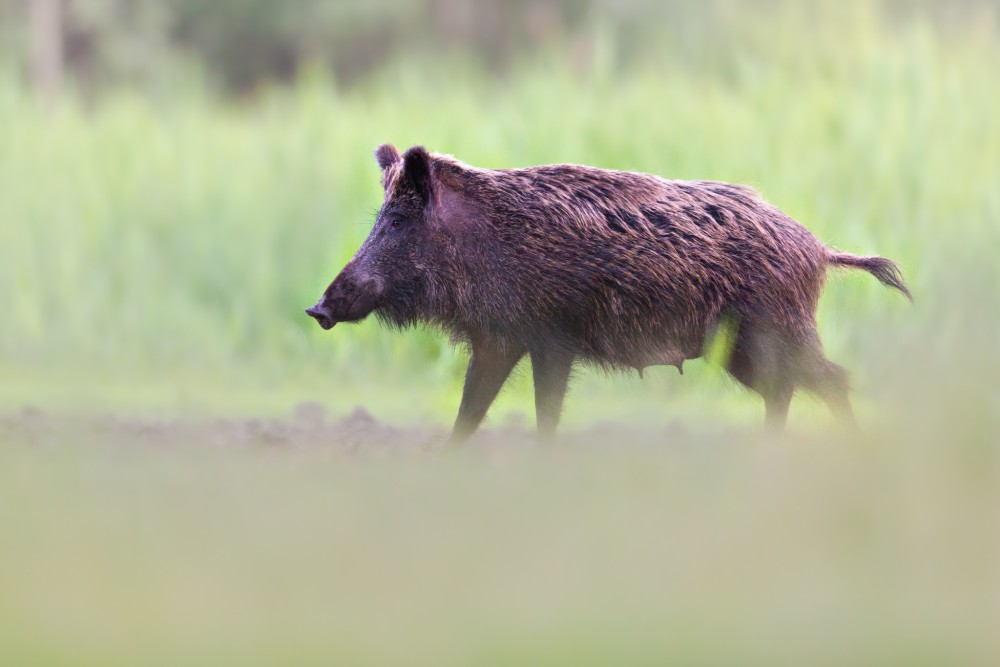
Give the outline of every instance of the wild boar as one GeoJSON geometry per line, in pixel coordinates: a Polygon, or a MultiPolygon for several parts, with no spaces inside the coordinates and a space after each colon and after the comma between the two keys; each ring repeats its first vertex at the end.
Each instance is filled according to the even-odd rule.
{"type": "Polygon", "coordinates": [[[481,169],[416,145],[401,155],[393,145],[382,145],[376,151],[385,198],[368,238],[307,314],[327,330],[339,322],[358,322],[373,313],[388,326],[402,328],[421,323],[438,327],[471,350],[463,394],[451,440],[463,441],[477,429],[509,374],[526,353],[531,357],[538,431],[545,437],[556,430],[573,363],[582,362],[613,370],[643,369],[652,365],[676,365],[702,356],[706,341],[724,321],[736,327],[726,369],[738,381],[763,397],[767,427],[782,430],[793,393],[798,387],[817,393],[841,419],[853,421],[846,371],[826,358],[816,328],[815,313],[828,266],[860,268],[911,297],[894,261],[833,251],[803,226],[763,200],[752,188],[720,182],[669,180],[652,175],[564,164],[517,169],[481,169]]]}

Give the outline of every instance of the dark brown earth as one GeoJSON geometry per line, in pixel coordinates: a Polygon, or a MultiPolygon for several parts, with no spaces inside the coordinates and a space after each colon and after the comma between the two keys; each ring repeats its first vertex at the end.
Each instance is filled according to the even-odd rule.
{"type": "MultiPolygon", "coordinates": [[[[314,403],[298,404],[286,417],[268,418],[199,417],[169,418],[123,416],[111,414],[87,415],[70,415],[54,413],[35,407],[26,407],[14,412],[0,413],[0,443],[20,443],[43,446],[87,442],[98,442],[111,445],[190,446],[217,448],[247,447],[270,448],[309,448],[326,450],[333,454],[375,456],[425,454],[444,450],[448,431],[445,426],[398,426],[381,421],[359,406],[347,414],[331,414],[321,405],[314,403]]],[[[753,431],[707,435],[693,434],[678,423],[662,427],[635,427],[613,422],[604,422],[579,430],[569,429],[555,441],[560,446],[596,447],[615,446],[625,443],[635,446],[665,446],[716,445],[754,437],[753,431]]],[[[474,437],[468,446],[471,450],[492,451],[535,447],[537,443],[533,422],[520,414],[515,414],[493,422],[474,437]]]]}

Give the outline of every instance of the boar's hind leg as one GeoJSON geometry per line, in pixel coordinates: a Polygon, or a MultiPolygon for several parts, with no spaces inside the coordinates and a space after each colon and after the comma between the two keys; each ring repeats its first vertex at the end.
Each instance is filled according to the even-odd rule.
{"type": "Polygon", "coordinates": [[[461,403],[450,441],[454,444],[464,441],[477,429],[510,373],[524,354],[524,350],[500,350],[487,345],[474,343],[467,371],[461,403]]]}
{"type": "Polygon", "coordinates": [[[847,424],[854,425],[854,417],[850,402],[847,374],[843,368],[827,359],[816,331],[810,328],[803,332],[792,334],[778,332],[776,328],[744,323],[739,332],[729,360],[727,369],[736,379],[762,396],[765,403],[765,424],[770,431],[780,431],[785,424],[790,401],[795,388],[801,387],[815,393],[825,402],[836,417],[847,424]]]}
{"type": "Polygon", "coordinates": [[[839,421],[849,426],[855,426],[856,423],[849,397],[849,385],[848,374],[844,368],[826,358],[817,337],[814,343],[808,346],[804,351],[802,362],[798,369],[801,385],[821,398],[839,421]]]}
{"type": "Polygon", "coordinates": [[[567,388],[574,355],[558,350],[535,349],[530,352],[531,356],[535,397],[537,429],[540,437],[547,438],[552,436],[557,428],[567,388]]]}
{"type": "Polygon", "coordinates": [[[751,322],[744,322],[741,326],[731,351],[726,370],[742,384],[762,396],[765,404],[765,428],[772,432],[779,432],[784,429],[792,396],[796,385],[791,359],[794,346],[787,337],[776,332],[773,327],[756,325],[751,322]]]}
{"type": "Polygon", "coordinates": [[[774,388],[761,394],[765,404],[765,429],[772,433],[781,433],[785,427],[791,400],[795,388],[791,384],[778,388],[774,388]]]}

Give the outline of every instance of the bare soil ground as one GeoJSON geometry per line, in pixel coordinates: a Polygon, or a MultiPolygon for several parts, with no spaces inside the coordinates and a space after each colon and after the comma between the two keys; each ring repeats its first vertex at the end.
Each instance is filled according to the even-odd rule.
{"type": "MultiPolygon", "coordinates": [[[[68,436],[110,444],[145,444],[153,446],[186,443],[224,447],[245,446],[303,448],[320,448],[336,454],[375,456],[430,453],[444,449],[449,430],[442,426],[397,426],[378,419],[360,405],[348,414],[332,414],[318,403],[300,403],[284,418],[261,418],[206,417],[198,418],[151,418],[110,414],[75,416],[53,413],[34,407],[0,415],[0,440],[40,444],[64,442],[68,436]]],[[[582,429],[563,428],[557,440],[559,445],[575,447],[602,447],[626,442],[635,446],[689,445],[695,443],[717,445],[734,439],[757,438],[756,430],[735,431],[713,435],[694,434],[681,424],[676,422],[665,427],[637,426],[607,421],[582,429]]],[[[536,444],[534,424],[520,413],[500,420],[486,423],[472,439],[469,445],[485,451],[531,447],[536,444]]]]}

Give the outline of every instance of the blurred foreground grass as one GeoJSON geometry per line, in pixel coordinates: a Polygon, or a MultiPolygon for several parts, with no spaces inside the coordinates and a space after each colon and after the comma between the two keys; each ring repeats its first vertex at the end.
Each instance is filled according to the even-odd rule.
{"type": "Polygon", "coordinates": [[[511,665],[683,664],[688,665],[988,665],[1000,662],[1000,460],[977,443],[912,440],[817,438],[766,441],[743,433],[716,439],[675,434],[651,446],[594,435],[544,450],[518,443],[519,437],[488,440],[461,453],[421,452],[406,433],[387,447],[349,456],[334,446],[277,446],[260,441],[224,446],[160,438],[96,439],[78,431],[62,442],[57,431],[0,449],[0,663],[14,665],[511,665]]]}

